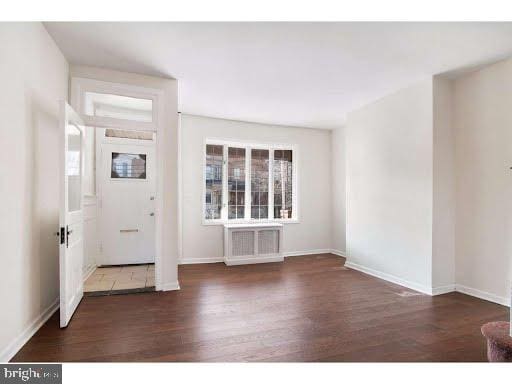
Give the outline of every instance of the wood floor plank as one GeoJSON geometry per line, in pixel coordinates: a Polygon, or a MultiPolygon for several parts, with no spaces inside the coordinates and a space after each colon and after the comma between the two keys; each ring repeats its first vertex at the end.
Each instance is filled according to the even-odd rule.
{"type": "Polygon", "coordinates": [[[344,259],[330,254],[286,258],[286,262],[228,267],[221,263],[179,266],[180,291],[146,293],[84,298],[67,329],[59,329],[58,312],[37,332],[11,361],[23,361],[485,361],[485,341],[480,333],[480,327],[485,321],[508,320],[508,308],[458,293],[451,293],[434,297],[419,295],[402,297],[400,293],[410,290],[343,267],[344,259]]]}

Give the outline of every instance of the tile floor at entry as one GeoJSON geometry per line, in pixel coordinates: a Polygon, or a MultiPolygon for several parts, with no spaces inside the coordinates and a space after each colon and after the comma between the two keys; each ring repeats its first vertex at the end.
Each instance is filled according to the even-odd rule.
{"type": "Polygon", "coordinates": [[[94,293],[122,290],[149,288],[154,287],[155,272],[154,268],[154,264],[144,264],[142,265],[118,266],[102,267],[98,267],[85,282],[84,288],[84,292],[96,292],[94,293]]]}

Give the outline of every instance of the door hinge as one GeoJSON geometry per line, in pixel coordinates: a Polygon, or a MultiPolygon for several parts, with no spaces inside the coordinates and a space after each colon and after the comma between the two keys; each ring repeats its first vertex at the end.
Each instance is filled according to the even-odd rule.
{"type": "Polygon", "coordinates": [[[69,226],[66,226],[67,230],[66,231],[66,247],[69,247],[69,235],[73,233],[73,230],[69,230],[69,226]]]}
{"type": "Polygon", "coordinates": [[[65,228],[63,227],[61,227],[60,230],[60,244],[64,244],[65,242],[65,230],[64,232],[65,228]]]}

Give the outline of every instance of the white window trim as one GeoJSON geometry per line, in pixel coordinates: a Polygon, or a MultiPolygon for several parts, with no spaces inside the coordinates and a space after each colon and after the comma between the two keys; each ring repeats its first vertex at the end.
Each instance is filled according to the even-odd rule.
{"type": "Polygon", "coordinates": [[[158,130],[159,118],[160,102],[163,98],[163,91],[156,89],[119,83],[115,83],[88,78],[74,77],[71,80],[71,94],[72,104],[75,109],[80,115],[84,121],[85,125],[89,126],[121,129],[126,130],[149,131],[155,132],[158,130]],[[152,122],[141,122],[110,117],[90,116],[85,113],[85,96],[87,92],[91,92],[116,95],[143,99],[152,100],[152,122]]]}
{"type": "Polygon", "coordinates": [[[299,208],[298,204],[299,198],[298,181],[299,177],[298,173],[299,153],[298,145],[294,144],[258,143],[250,141],[235,141],[227,139],[211,138],[206,138],[203,143],[202,151],[203,155],[201,178],[202,190],[202,204],[201,219],[203,225],[245,224],[264,223],[300,224],[299,215],[299,208]],[[269,149],[269,169],[273,170],[274,150],[292,150],[292,217],[287,219],[273,218],[274,211],[273,210],[274,197],[273,190],[273,173],[269,171],[269,207],[268,212],[269,218],[265,219],[256,219],[246,218],[250,215],[251,209],[251,153],[251,149],[269,149]],[[245,183],[246,187],[245,192],[245,209],[246,219],[228,219],[228,180],[226,176],[228,167],[228,147],[245,148],[246,152],[245,161],[245,183]],[[205,219],[206,201],[206,186],[205,179],[206,157],[206,145],[223,145],[223,151],[222,197],[221,219],[205,219]]]}

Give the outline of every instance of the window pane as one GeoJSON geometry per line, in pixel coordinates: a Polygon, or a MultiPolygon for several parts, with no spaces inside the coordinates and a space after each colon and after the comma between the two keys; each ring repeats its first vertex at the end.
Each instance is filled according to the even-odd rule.
{"type": "Polygon", "coordinates": [[[142,122],[152,122],[152,100],[148,99],[137,98],[111,94],[105,94],[93,92],[85,92],[85,114],[89,116],[107,117],[112,118],[142,122]]]}
{"type": "Polygon", "coordinates": [[[121,138],[141,140],[148,140],[152,141],[154,136],[154,132],[144,131],[134,131],[130,130],[130,131],[115,129],[111,129],[109,128],[105,130],[105,137],[121,138]]]}
{"type": "Polygon", "coordinates": [[[146,154],[138,154],[122,153],[112,152],[111,174],[111,178],[120,179],[146,179],[146,154]]]}
{"type": "Polygon", "coordinates": [[[275,150],[274,153],[273,174],[274,192],[274,218],[292,218],[292,150],[275,150]]]}
{"type": "Polygon", "coordinates": [[[206,201],[205,202],[205,219],[221,219],[222,199],[222,179],[223,157],[223,145],[206,145],[206,155],[205,178],[206,201]]]}
{"type": "Polygon", "coordinates": [[[269,161],[269,150],[253,149],[251,151],[251,190],[252,194],[251,199],[251,218],[256,219],[263,219],[268,218],[268,205],[269,161]]]}
{"type": "Polygon", "coordinates": [[[228,150],[228,190],[229,196],[228,219],[243,219],[245,212],[245,148],[232,148],[231,146],[228,150]]]}
{"type": "Polygon", "coordinates": [[[82,194],[81,185],[82,180],[81,169],[81,152],[82,138],[81,131],[75,126],[68,123],[66,135],[67,135],[68,147],[66,155],[66,173],[68,184],[67,186],[68,190],[68,212],[80,210],[81,206],[81,198],[82,194]]]}

